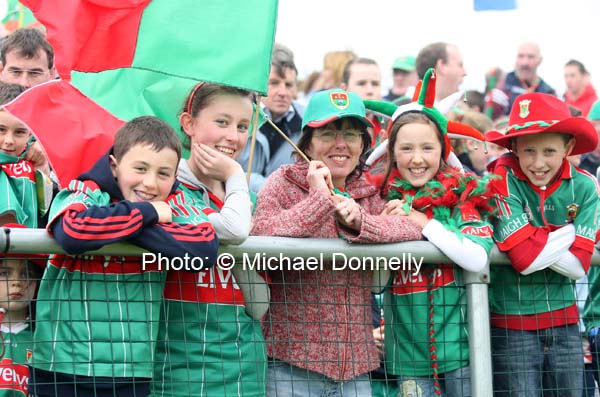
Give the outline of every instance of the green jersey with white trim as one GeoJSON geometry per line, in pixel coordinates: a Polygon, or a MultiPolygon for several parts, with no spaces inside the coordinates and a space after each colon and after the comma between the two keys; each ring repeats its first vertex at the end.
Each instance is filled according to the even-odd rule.
{"type": "MultiPolygon", "coordinates": [[[[384,306],[386,363],[388,372],[396,375],[411,376],[427,376],[433,374],[430,347],[430,305],[433,304],[435,336],[438,372],[443,373],[464,367],[469,365],[469,353],[466,312],[466,300],[461,268],[455,264],[423,265],[419,274],[413,274],[411,270],[396,271],[390,286],[386,289],[384,306]]],[[[492,229],[488,221],[467,219],[455,208],[451,214],[463,238],[467,238],[482,246],[488,255],[493,247],[492,229]]]]}
{"type": "MultiPolygon", "coordinates": [[[[166,278],[162,263],[156,260],[144,260],[139,257],[53,255],[49,261],[40,285],[37,301],[37,307],[33,367],[46,371],[94,377],[129,378],[152,378],[155,348],[158,332],[163,289],[166,278]]],[[[81,237],[81,244],[96,243],[101,239],[140,241],[146,238],[158,254],[166,252],[166,247],[159,244],[175,246],[182,256],[187,247],[200,242],[202,235],[185,233],[204,226],[212,234],[205,237],[214,240],[214,233],[204,213],[184,202],[182,192],[175,192],[165,200],[172,207],[172,222],[159,224],[155,210],[151,215],[141,213],[149,204],[114,200],[94,182],[76,180],[58,194],[51,208],[51,228],[57,218],[71,234],[81,237]],[[104,211],[96,218],[90,215],[80,219],[75,216],[79,211],[104,211]],[[115,211],[120,204],[119,212],[105,216],[104,212],[115,211]],[[140,204],[128,213],[127,208],[140,204]]]]}
{"type": "Polygon", "coordinates": [[[29,323],[25,323],[12,324],[10,330],[3,325],[1,330],[3,346],[3,354],[0,361],[0,397],[20,397],[28,395],[29,369],[27,365],[32,357],[33,338],[33,334],[29,327],[29,323]]]}
{"type": "MultiPolygon", "coordinates": [[[[205,271],[195,274],[178,271],[169,271],[166,285],[159,332],[151,396],[157,397],[178,397],[182,395],[203,397],[220,396],[260,397],[265,395],[266,381],[266,346],[259,322],[252,319],[245,311],[244,297],[231,271],[213,267],[205,271]]],[[[210,202],[205,204],[202,190],[194,189],[182,184],[180,188],[186,197],[186,201],[201,209],[209,203],[210,207],[202,210],[207,214],[221,210],[222,203],[210,193],[210,202]]]]}
{"type": "MultiPolygon", "coordinates": [[[[569,250],[575,254],[581,252],[590,259],[597,230],[598,192],[597,183],[591,175],[572,166],[565,159],[558,178],[545,189],[533,186],[521,170],[517,159],[510,155],[505,155],[499,159],[493,171],[503,178],[492,184],[497,201],[498,215],[494,230],[494,237],[500,249],[504,251],[519,249],[518,245],[530,238],[540,229],[546,232],[552,232],[572,222],[575,229],[575,240],[569,250]]],[[[492,313],[514,315],[529,315],[552,312],[570,307],[575,303],[575,282],[549,268],[526,275],[521,274],[535,258],[533,254],[531,259],[519,264],[513,261],[513,266],[498,265],[491,268],[490,302],[492,313]]],[[[583,260],[577,255],[586,271],[589,267],[589,259],[583,260]]],[[[518,256],[524,258],[532,252],[525,252],[518,256]]]]}
{"type": "Polygon", "coordinates": [[[33,164],[26,160],[0,152],[0,190],[2,194],[0,201],[0,215],[5,214],[12,214],[15,218],[17,223],[24,225],[30,228],[36,228],[38,224],[38,214],[43,215],[46,211],[44,200],[44,194],[43,177],[40,172],[35,171],[33,164]]]}

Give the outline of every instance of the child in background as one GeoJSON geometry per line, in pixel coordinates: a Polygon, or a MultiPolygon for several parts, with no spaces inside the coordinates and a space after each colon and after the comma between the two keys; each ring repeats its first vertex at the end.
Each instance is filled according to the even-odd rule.
{"type": "MultiPolygon", "coordinates": [[[[148,396],[152,376],[161,302],[165,279],[165,263],[134,257],[119,257],[54,255],[50,258],[38,294],[31,382],[32,393],[37,396],[148,396]]],[[[67,253],[72,255],[92,251],[115,242],[128,242],[168,259],[195,258],[195,266],[200,267],[198,257],[206,268],[216,262],[218,241],[213,228],[200,208],[189,205],[177,187],[176,173],[181,154],[181,145],[173,129],[155,117],[145,116],[128,121],[117,131],[113,148],[87,172],[81,175],[58,194],[52,205],[48,230],[67,253]]],[[[189,268],[198,271],[203,268],[189,268]]]]}
{"type": "MultiPolygon", "coordinates": [[[[33,346],[33,323],[31,307],[41,275],[41,269],[31,262],[19,255],[0,257],[0,333],[1,337],[0,374],[0,397],[28,396],[29,370],[27,366],[31,359],[33,346]]],[[[3,226],[13,228],[24,226],[17,224],[7,224],[3,226]]]]}
{"type": "MultiPolygon", "coordinates": [[[[26,126],[5,110],[0,109],[0,186],[2,186],[2,195],[0,199],[0,225],[7,223],[18,223],[33,228],[38,227],[38,216],[46,213],[52,197],[52,183],[49,177],[50,172],[48,163],[38,144],[32,142],[32,133],[26,126]]],[[[0,105],[4,105],[17,97],[25,88],[19,85],[0,82],[0,105]]]]}
{"type": "MultiPolygon", "coordinates": [[[[446,163],[452,149],[448,138],[449,122],[432,104],[435,93],[435,76],[431,68],[424,76],[418,101],[398,108],[393,112],[388,151],[389,165],[382,186],[382,196],[390,200],[383,214],[401,214],[423,228],[422,234],[452,260],[450,264],[424,264],[419,274],[414,274],[414,269],[396,271],[385,293],[384,313],[386,326],[385,347],[387,370],[398,377],[399,396],[471,396],[466,310],[466,298],[461,270],[479,272],[486,266],[493,243],[491,226],[487,219],[493,208],[490,204],[491,198],[487,193],[487,178],[481,179],[473,174],[464,174],[446,163]]],[[[461,125],[466,135],[483,139],[483,135],[461,125]]]]}
{"type": "MultiPolygon", "coordinates": [[[[236,396],[257,397],[265,395],[266,349],[259,321],[268,308],[268,288],[263,279],[253,270],[244,270],[239,263],[230,271],[214,267],[198,274],[181,271],[169,271],[165,288],[157,348],[152,389],[153,396],[236,396]]],[[[236,88],[200,82],[189,94],[184,104],[180,118],[182,129],[188,137],[183,144],[191,147],[189,160],[181,160],[179,164],[179,178],[182,182],[181,188],[187,201],[207,213],[220,241],[231,244],[242,244],[249,235],[251,221],[251,202],[243,168],[235,161],[246,144],[251,126],[253,107],[249,92],[236,88]]]]}
{"type": "Polygon", "coordinates": [[[582,344],[577,323],[579,319],[575,293],[575,280],[583,277],[589,268],[597,229],[598,194],[597,183],[592,176],[569,164],[567,157],[595,150],[598,140],[596,131],[589,121],[579,117],[572,117],[566,104],[554,96],[538,93],[527,93],[517,97],[511,110],[508,126],[504,133],[492,131],[485,135],[487,140],[512,150],[489,165],[489,170],[502,177],[491,184],[496,197],[498,216],[495,226],[494,237],[500,250],[507,253],[512,266],[492,266],[490,293],[492,335],[492,354],[494,369],[494,386],[498,395],[541,395],[544,391],[563,396],[581,396],[583,375],[582,344]]]}
{"type": "MultiPolygon", "coordinates": [[[[458,152],[458,158],[463,166],[464,170],[471,173],[474,173],[479,176],[483,176],[486,172],[486,167],[490,159],[490,155],[483,143],[470,140],[458,140],[455,144],[453,141],[453,148],[458,152]]],[[[483,134],[493,129],[493,123],[491,119],[482,113],[472,110],[455,109],[448,114],[448,119],[468,125],[474,128],[483,134]]]]}

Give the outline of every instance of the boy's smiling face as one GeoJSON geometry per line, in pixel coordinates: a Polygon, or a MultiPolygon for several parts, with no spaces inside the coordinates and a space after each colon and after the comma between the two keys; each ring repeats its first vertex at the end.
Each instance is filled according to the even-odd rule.
{"type": "Polygon", "coordinates": [[[164,201],[168,196],[175,181],[178,162],[178,155],[173,149],[167,148],[157,151],[149,144],[137,144],[127,151],[118,162],[114,156],[110,157],[111,170],[125,199],[133,202],[154,201],[164,201]]]}
{"type": "Polygon", "coordinates": [[[18,156],[22,154],[31,135],[31,131],[22,123],[16,118],[7,112],[0,109],[0,152],[14,156],[18,156]]]}
{"type": "Polygon", "coordinates": [[[513,143],[513,150],[518,158],[521,169],[532,184],[538,187],[547,186],[560,169],[564,158],[570,154],[575,144],[575,140],[571,139],[567,144],[565,141],[565,135],[556,133],[545,133],[517,137],[513,143]]]}

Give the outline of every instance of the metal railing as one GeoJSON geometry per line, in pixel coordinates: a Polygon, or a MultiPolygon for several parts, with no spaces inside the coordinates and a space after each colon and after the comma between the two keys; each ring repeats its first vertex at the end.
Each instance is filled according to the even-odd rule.
{"type": "MultiPolygon", "coordinates": [[[[396,258],[403,253],[409,253],[414,257],[423,257],[423,263],[447,263],[452,261],[431,243],[424,241],[382,244],[350,244],[340,239],[292,238],[252,236],[239,246],[221,245],[220,254],[228,253],[238,260],[258,254],[265,257],[278,256],[283,253],[289,257],[306,258],[320,256],[325,260],[334,260],[334,255],[342,253],[348,257],[396,258]]],[[[477,273],[464,272],[467,300],[472,395],[484,397],[493,395],[492,361],[488,298],[489,266],[481,272],[477,273]]],[[[35,254],[40,253],[64,253],[61,247],[42,229],[3,229],[0,238],[0,250],[7,253],[35,254]]],[[[101,249],[86,254],[92,255],[142,255],[146,251],[130,244],[120,243],[106,246],[101,249]]],[[[491,254],[491,265],[506,265],[510,263],[507,256],[494,247],[491,254]]],[[[592,258],[592,265],[600,265],[600,255],[597,249],[592,258]]]]}

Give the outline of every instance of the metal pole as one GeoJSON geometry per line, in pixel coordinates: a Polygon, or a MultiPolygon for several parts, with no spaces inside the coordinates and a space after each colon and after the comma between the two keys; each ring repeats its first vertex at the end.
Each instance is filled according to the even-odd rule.
{"type": "Polygon", "coordinates": [[[493,397],[493,382],[490,327],[489,316],[488,292],[489,274],[489,265],[482,272],[478,273],[464,272],[463,274],[466,286],[468,317],[469,347],[470,359],[471,392],[473,396],[484,397],[493,397]]]}

